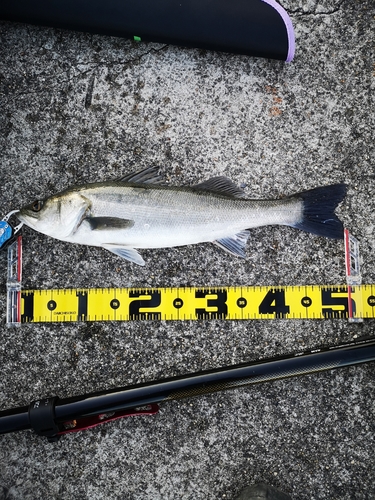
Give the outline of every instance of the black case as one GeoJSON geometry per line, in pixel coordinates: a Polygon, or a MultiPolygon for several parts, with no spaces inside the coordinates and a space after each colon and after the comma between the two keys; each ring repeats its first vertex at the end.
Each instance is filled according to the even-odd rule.
{"type": "Polygon", "coordinates": [[[237,53],[289,61],[294,57],[294,33],[292,24],[286,11],[274,0],[0,0],[0,19],[5,20],[108,35],[132,38],[136,40],[149,41],[237,53]]]}

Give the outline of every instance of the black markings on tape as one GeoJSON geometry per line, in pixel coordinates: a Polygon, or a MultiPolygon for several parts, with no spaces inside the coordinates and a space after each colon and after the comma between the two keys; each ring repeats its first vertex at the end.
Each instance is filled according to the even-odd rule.
{"type": "Polygon", "coordinates": [[[56,310],[57,304],[55,300],[49,300],[47,304],[47,308],[51,311],[53,311],[55,308],[56,310]]]}
{"type": "Polygon", "coordinates": [[[21,321],[22,323],[31,322],[34,320],[34,293],[32,292],[28,292],[24,293],[21,293],[21,299],[23,302],[23,313],[21,316],[21,321]]]}
{"type": "Polygon", "coordinates": [[[120,306],[120,301],[117,299],[112,299],[110,303],[110,307],[115,310],[119,308],[120,306]]]}
{"type": "Polygon", "coordinates": [[[307,308],[311,306],[312,304],[312,299],[310,297],[306,296],[302,298],[301,301],[302,306],[306,307],[307,308]]]}
{"type": "Polygon", "coordinates": [[[195,308],[196,317],[199,319],[225,319],[228,313],[228,307],[226,303],[227,299],[227,291],[223,289],[198,289],[195,293],[195,298],[207,298],[207,303],[206,307],[195,308]],[[215,312],[208,309],[208,308],[214,308],[215,312]],[[214,298],[206,296],[212,296],[212,295],[217,296],[214,298]]]}
{"type": "MultiPolygon", "coordinates": [[[[331,287],[333,288],[323,288],[321,293],[322,309],[323,316],[327,319],[340,319],[348,317],[348,293],[346,288],[331,287]]],[[[353,299],[351,299],[352,305],[352,309],[354,315],[355,313],[355,303],[353,299]]]]}
{"type": "Polygon", "coordinates": [[[176,298],[175,300],[174,298],[173,305],[176,309],[180,309],[183,305],[183,300],[179,298],[176,298]]]}
{"type": "Polygon", "coordinates": [[[259,306],[259,314],[268,314],[266,315],[274,314],[276,318],[285,318],[290,311],[290,307],[285,303],[285,291],[281,289],[272,289],[269,290],[259,306]]]}
{"type": "Polygon", "coordinates": [[[236,303],[239,308],[245,308],[247,304],[247,300],[243,297],[241,297],[237,299],[236,303]]]}
{"type": "Polygon", "coordinates": [[[77,320],[80,321],[86,321],[87,319],[88,307],[88,292],[86,291],[80,291],[76,293],[76,294],[78,298],[78,316],[77,320]]]}
{"type": "Polygon", "coordinates": [[[134,320],[161,320],[161,312],[145,311],[141,311],[141,309],[150,309],[157,308],[161,303],[161,292],[157,290],[137,290],[129,292],[129,297],[139,298],[130,302],[129,307],[129,319],[134,320]],[[144,298],[145,295],[150,298],[144,298]]]}

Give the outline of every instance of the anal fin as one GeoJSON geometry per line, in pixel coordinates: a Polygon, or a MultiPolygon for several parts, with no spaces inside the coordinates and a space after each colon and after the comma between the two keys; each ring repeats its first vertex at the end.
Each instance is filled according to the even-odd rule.
{"type": "Polygon", "coordinates": [[[246,258],[245,248],[250,232],[246,230],[244,230],[232,236],[225,237],[220,239],[212,242],[221,248],[225,251],[231,254],[242,258],[246,258]]]}

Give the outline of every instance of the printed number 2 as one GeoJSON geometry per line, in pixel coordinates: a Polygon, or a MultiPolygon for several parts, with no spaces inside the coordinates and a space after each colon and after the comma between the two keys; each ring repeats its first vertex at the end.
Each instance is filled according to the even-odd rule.
{"type": "Polygon", "coordinates": [[[275,318],[282,318],[286,316],[290,311],[290,307],[286,305],[285,300],[285,291],[283,290],[272,289],[269,290],[259,306],[259,314],[275,314],[275,318]]]}
{"type": "Polygon", "coordinates": [[[161,313],[157,312],[144,312],[140,312],[140,309],[157,308],[161,303],[161,295],[160,291],[144,290],[138,291],[132,291],[129,293],[129,297],[144,297],[137,300],[131,301],[129,307],[129,317],[133,320],[137,319],[142,320],[156,320],[161,319],[161,313]],[[144,298],[145,296],[150,298],[144,298]]]}

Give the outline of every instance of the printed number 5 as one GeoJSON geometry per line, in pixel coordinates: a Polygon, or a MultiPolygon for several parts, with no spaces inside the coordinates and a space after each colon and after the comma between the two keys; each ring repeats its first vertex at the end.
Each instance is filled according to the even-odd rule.
{"type": "MultiPolygon", "coordinates": [[[[346,288],[334,288],[330,289],[322,289],[322,313],[325,318],[347,318],[348,314],[348,297],[346,288]],[[338,296],[334,297],[333,294],[342,294],[342,296],[338,296]],[[336,306],[336,308],[330,307],[324,307],[327,306],[336,306]]],[[[355,301],[351,298],[352,304],[352,308],[353,314],[355,314],[356,308],[355,301]]]]}

